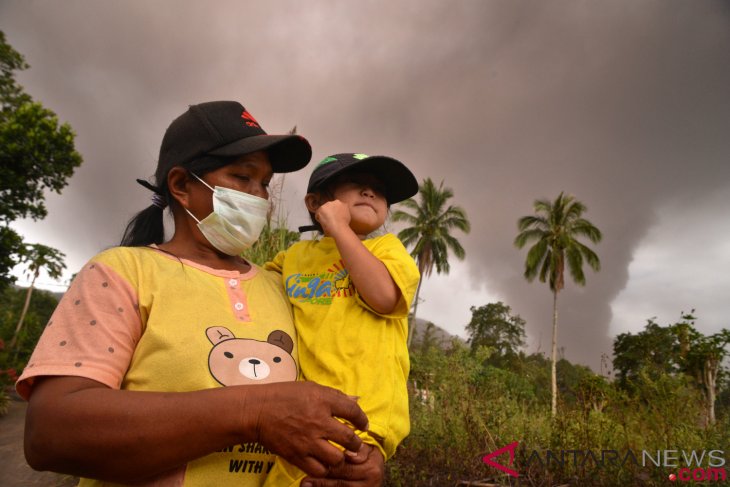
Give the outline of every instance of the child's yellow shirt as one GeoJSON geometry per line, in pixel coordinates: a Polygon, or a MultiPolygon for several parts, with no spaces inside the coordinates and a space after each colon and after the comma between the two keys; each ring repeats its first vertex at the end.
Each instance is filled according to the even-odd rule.
{"type": "Polygon", "coordinates": [[[401,293],[401,297],[394,311],[387,315],[378,314],[362,300],[350,279],[333,238],[325,237],[318,240],[297,242],[264,267],[281,273],[285,289],[293,306],[301,370],[305,379],[336,388],[348,394],[360,397],[359,404],[369,417],[370,432],[382,438],[386,458],[392,456],[397,446],[409,433],[410,427],[408,407],[407,380],[410,365],[407,347],[408,313],[419,282],[419,272],[413,259],[399,240],[392,233],[362,241],[366,248],[385,265],[401,293]]]}

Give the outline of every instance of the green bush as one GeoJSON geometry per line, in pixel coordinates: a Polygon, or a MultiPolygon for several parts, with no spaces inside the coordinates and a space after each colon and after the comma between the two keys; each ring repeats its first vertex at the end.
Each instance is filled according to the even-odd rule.
{"type": "Polygon", "coordinates": [[[6,287],[0,295],[0,417],[6,413],[9,402],[8,391],[12,388],[17,377],[24,368],[43,330],[58,302],[57,298],[51,293],[41,290],[34,290],[26,317],[15,348],[11,350],[7,345],[12,337],[26,297],[26,289],[11,287],[6,287]]]}
{"type": "Polygon", "coordinates": [[[38,340],[58,303],[58,299],[50,292],[37,289],[33,291],[29,306],[22,329],[19,335],[16,346],[12,351],[6,347],[13,335],[26,297],[26,289],[22,288],[8,287],[0,295],[0,339],[4,341],[5,346],[0,351],[0,370],[5,370],[10,368],[20,371],[24,368],[38,340]]]}
{"type": "MultiPolygon", "coordinates": [[[[489,479],[502,485],[522,485],[537,486],[561,484],[598,486],[633,485],[666,485],[669,474],[677,470],[634,464],[630,458],[622,464],[630,450],[641,463],[641,451],[726,449],[730,444],[730,417],[723,413],[713,427],[703,428],[701,395],[685,376],[642,374],[634,385],[631,394],[586,368],[563,362],[561,369],[570,373],[562,384],[557,418],[551,419],[549,397],[549,362],[539,357],[525,356],[510,369],[500,369],[488,364],[489,349],[472,354],[462,345],[454,344],[449,351],[432,348],[412,353],[411,391],[411,432],[387,466],[387,485],[395,487],[454,486],[459,482],[489,479]],[[519,442],[514,469],[520,472],[520,478],[513,478],[483,463],[482,456],[516,441],[519,442]],[[600,457],[602,450],[616,450],[617,460],[597,467],[587,450],[600,457]],[[558,458],[562,452],[579,451],[574,458],[566,452],[566,462],[546,462],[549,449],[558,458]]],[[[508,454],[494,460],[507,466],[508,454]]]]}
{"type": "Polygon", "coordinates": [[[6,348],[4,340],[0,339],[0,417],[4,416],[8,410],[10,399],[9,390],[14,384],[17,379],[17,373],[16,369],[2,365],[3,363],[9,361],[5,358],[7,354],[6,348]]]}

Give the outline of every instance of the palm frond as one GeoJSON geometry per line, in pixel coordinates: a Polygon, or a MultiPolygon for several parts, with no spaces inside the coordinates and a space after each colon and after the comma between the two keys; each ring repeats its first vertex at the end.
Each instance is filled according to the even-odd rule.
{"type": "MultiPolygon", "coordinates": [[[[547,239],[542,239],[532,246],[528,252],[525,264],[525,272],[524,274],[528,281],[532,281],[537,274],[542,262],[545,261],[549,254],[548,250],[549,248],[547,239]]],[[[541,281],[543,280],[541,270],[541,281]]]]}
{"type": "Polygon", "coordinates": [[[544,230],[538,229],[529,229],[523,231],[517,235],[514,241],[514,245],[519,248],[522,248],[528,242],[533,240],[537,240],[546,239],[548,235],[544,230]]]}
{"type": "Polygon", "coordinates": [[[576,283],[580,285],[585,285],[586,280],[583,271],[583,258],[580,250],[576,244],[567,248],[565,252],[567,259],[569,272],[576,283]]]}
{"type": "Polygon", "coordinates": [[[532,227],[537,228],[541,228],[546,229],[550,226],[548,222],[545,218],[540,216],[529,215],[523,217],[518,220],[518,230],[522,231],[526,230],[532,227]]]}
{"type": "Polygon", "coordinates": [[[538,242],[529,249],[525,262],[526,267],[525,276],[529,281],[539,275],[541,282],[549,281],[553,292],[563,289],[565,264],[567,263],[571,277],[581,286],[586,282],[583,267],[586,262],[594,270],[600,270],[600,262],[597,255],[577,239],[585,238],[594,243],[599,242],[602,237],[600,230],[581,216],[586,210],[586,206],[571,195],[562,192],[552,201],[544,199],[536,200],[533,205],[536,214],[524,216],[518,219],[518,233],[514,241],[515,247],[522,248],[530,242],[538,242]],[[538,249],[543,250],[539,254],[538,259],[538,249]]]}
{"type": "Polygon", "coordinates": [[[446,243],[446,248],[450,249],[459,260],[463,260],[465,257],[465,251],[464,249],[458,240],[450,235],[444,235],[442,240],[446,243]]]}
{"type": "Polygon", "coordinates": [[[601,241],[602,237],[601,231],[591,223],[584,219],[579,219],[574,221],[572,227],[573,234],[577,236],[585,236],[594,243],[601,241]]]}
{"type": "Polygon", "coordinates": [[[552,290],[552,277],[550,274],[551,271],[552,253],[548,252],[543,259],[539,268],[540,270],[539,280],[542,282],[546,282],[550,277],[550,284],[552,290]]]}
{"type": "Polygon", "coordinates": [[[453,230],[459,230],[467,234],[470,230],[470,225],[465,210],[458,206],[448,206],[448,201],[454,194],[451,188],[445,187],[442,180],[438,186],[429,178],[425,178],[419,186],[419,192],[415,199],[407,200],[401,203],[407,211],[399,208],[391,216],[391,220],[406,222],[409,226],[397,234],[407,248],[411,248],[411,253],[416,259],[423,276],[429,276],[435,267],[437,273],[448,273],[450,269],[448,255],[450,250],[458,259],[464,259],[465,251],[457,239],[451,234],[453,230]]]}
{"type": "Polygon", "coordinates": [[[595,252],[586,246],[579,242],[576,242],[576,245],[585,260],[594,271],[600,271],[601,267],[600,259],[595,252]]]}
{"type": "Polygon", "coordinates": [[[587,209],[585,205],[578,201],[572,200],[565,210],[565,220],[574,220],[580,217],[587,209]]]}

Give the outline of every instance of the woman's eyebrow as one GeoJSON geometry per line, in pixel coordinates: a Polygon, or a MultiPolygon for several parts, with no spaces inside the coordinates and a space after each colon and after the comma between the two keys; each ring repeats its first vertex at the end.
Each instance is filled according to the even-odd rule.
{"type": "Polygon", "coordinates": [[[244,167],[255,168],[257,164],[252,161],[239,161],[233,165],[236,165],[234,166],[244,167]]]}
{"type": "MultiPolygon", "coordinates": [[[[260,169],[260,168],[257,163],[256,163],[252,161],[239,161],[231,165],[241,169],[251,169],[255,170],[260,169]]],[[[269,177],[273,177],[274,173],[273,171],[269,171],[269,177]]]]}

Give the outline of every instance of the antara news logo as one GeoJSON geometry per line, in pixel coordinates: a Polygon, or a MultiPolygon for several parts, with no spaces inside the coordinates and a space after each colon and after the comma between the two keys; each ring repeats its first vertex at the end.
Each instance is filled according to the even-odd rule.
{"type": "Polygon", "coordinates": [[[482,460],[485,464],[513,477],[519,477],[518,469],[537,465],[544,467],[571,465],[582,468],[587,467],[602,468],[606,466],[623,466],[628,463],[643,467],[660,467],[670,469],[677,469],[677,473],[671,473],[667,479],[673,482],[719,482],[727,480],[725,452],[721,450],[659,450],[653,451],[641,450],[638,454],[629,449],[622,453],[616,450],[564,450],[554,451],[548,450],[541,452],[533,449],[530,453],[521,450],[521,457],[526,459],[517,466],[515,458],[519,442],[513,442],[484,456],[482,460]],[[510,453],[507,465],[497,463],[495,459],[506,453],[510,453]],[[701,466],[706,463],[706,467],[701,466]]]}

